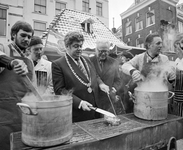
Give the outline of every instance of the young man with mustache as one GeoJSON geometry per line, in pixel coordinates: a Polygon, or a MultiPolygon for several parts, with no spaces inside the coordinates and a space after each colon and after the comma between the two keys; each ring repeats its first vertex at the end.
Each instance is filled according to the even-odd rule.
{"type": "Polygon", "coordinates": [[[97,78],[96,72],[93,65],[89,59],[89,58],[82,56],[82,48],[84,41],[84,37],[81,33],[77,32],[73,31],[75,32],[70,32],[65,35],[64,41],[66,49],[66,51],[65,56],[62,57],[57,60],[52,62],[52,70],[53,86],[55,94],[58,95],[64,94],[65,91],[69,91],[67,92],[74,91],[72,92],[73,102],[73,107],[72,116],[73,122],[77,122],[82,121],[94,119],[100,117],[92,110],[91,110],[90,106],[97,106],[98,102],[98,87],[99,85],[101,89],[103,85],[102,83],[98,84],[100,82],[97,78]]]}
{"type": "Polygon", "coordinates": [[[183,33],[181,33],[177,35],[175,40],[174,43],[174,48],[177,55],[177,59],[175,60],[176,76],[174,87],[174,91],[175,95],[174,94],[173,100],[171,104],[173,110],[172,113],[179,116],[183,116],[183,81],[182,83],[183,77],[183,33]]]}
{"type": "Polygon", "coordinates": [[[27,75],[32,82],[34,78],[33,63],[33,62],[24,55],[24,53],[30,42],[32,36],[33,36],[34,32],[30,24],[27,23],[22,21],[18,21],[12,26],[11,31],[11,37],[12,43],[8,44],[9,45],[0,44],[0,58],[1,66],[5,68],[0,68],[0,130],[1,132],[0,137],[0,141],[1,149],[5,150],[9,150],[10,148],[10,141],[9,137],[11,132],[21,131],[21,112],[17,106],[16,107],[16,103],[21,102],[21,100],[25,95],[26,93],[30,91],[25,85],[23,81],[21,76],[23,75],[27,75]]]}

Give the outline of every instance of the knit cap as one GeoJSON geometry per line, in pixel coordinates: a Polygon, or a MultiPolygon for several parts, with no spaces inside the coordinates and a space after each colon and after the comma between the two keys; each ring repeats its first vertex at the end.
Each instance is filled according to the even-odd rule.
{"type": "Polygon", "coordinates": [[[29,45],[29,47],[39,44],[43,44],[43,43],[40,37],[36,36],[33,36],[29,45]]]}

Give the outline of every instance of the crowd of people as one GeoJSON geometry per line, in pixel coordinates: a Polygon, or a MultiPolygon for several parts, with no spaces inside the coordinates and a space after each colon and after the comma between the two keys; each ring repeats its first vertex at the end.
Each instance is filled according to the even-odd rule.
{"type": "MultiPolygon", "coordinates": [[[[84,121],[103,117],[94,111],[91,107],[98,107],[116,114],[130,113],[133,112],[133,103],[130,99],[128,91],[132,92],[139,82],[144,80],[149,77],[149,73],[153,70],[153,66],[167,63],[169,60],[167,56],[162,54],[161,51],[163,45],[161,37],[156,33],[149,34],[146,38],[145,43],[146,52],[145,52],[135,56],[128,52],[124,52],[115,59],[110,56],[110,41],[102,39],[98,39],[96,43],[96,52],[94,56],[88,57],[82,55],[82,46],[85,41],[84,37],[81,33],[76,31],[72,32],[68,32],[65,36],[64,41],[66,49],[65,55],[52,62],[45,57],[43,49],[43,43],[40,37],[34,36],[34,31],[31,26],[31,25],[23,21],[18,21],[11,27],[11,38],[12,42],[7,45],[1,43],[0,46],[0,121],[0,128],[1,132],[0,139],[0,145],[4,150],[9,149],[9,136],[11,132],[21,131],[21,113],[16,104],[28,93],[32,91],[24,84],[21,76],[27,76],[32,82],[35,87],[41,87],[40,93],[60,95],[72,92],[73,104],[72,118],[73,122],[84,121]]],[[[171,104],[173,113],[180,116],[183,116],[183,87],[182,83],[183,69],[183,34],[178,35],[174,45],[176,51],[179,56],[172,67],[172,69],[165,74],[166,83],[167,82],[172,85],[175,95],[171,104]]],[[[157,77],[160,75],[161,70],[154,76],[157,77]]]]}

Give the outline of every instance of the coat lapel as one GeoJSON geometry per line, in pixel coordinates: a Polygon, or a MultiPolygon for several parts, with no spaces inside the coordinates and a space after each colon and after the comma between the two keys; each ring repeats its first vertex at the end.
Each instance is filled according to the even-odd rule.
{"type": "Polygon", "coordinates": [[[96,55],[93,57],[93,62],[96,70],[99,76],[100,75],[102,74],[102,69],[101,69],[99,61],[96,55]]]}
{"type": "Polygon", "coordinates": [[[111,64],[112,64],[111,60],[107,57],[107,58],[104,63],[103,66],[102,72],[102,76],[104,76],[107,72],[110,68],[111,70],[111,64]]]}

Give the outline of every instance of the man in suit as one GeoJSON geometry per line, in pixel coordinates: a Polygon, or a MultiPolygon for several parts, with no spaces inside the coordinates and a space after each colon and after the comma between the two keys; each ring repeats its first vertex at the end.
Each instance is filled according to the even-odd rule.
{"type": "Polygon", "coordinates": [[[119,98],[116,94],[117,91],[119,90],[121,83],[119,71],[119,65],[118,61],[109,56],[110,45],[109,41],[105,40],[98,40],[96,43],[96,52],[95,56],[91,57],[90,58],[94,65],[98,75],[105,85],[108,86],[108,90],[103,92],[104,91],[99,91],[99,107],[106,110],[114,113],[114,111],[112,108],[113,106],[112,106],[110,101],[109,98],[110,97],[114,106],[114,108],[117,114],[121,114],[122,112],[122,104],[120,100],[119,102],[119,98]]]}
{"type": "Polygon", "coordinates": [[[37,36],[33,36],[31,40],[30,44],[28,48],[29,53],[30,53],[29,57],[33,60],[35,73],[36,74],[37,82],[37,86],[39,90],[40,93],[47,94],[52,94],[54,93],[53,90],[52,75],[51,62],[43,58],[42,59],[43,49],[43,44],[41,38],[37,36]]]}
{"type": "MultiPolygon", "coordinates": [[[[64,41],[66,49],[66,53],[64,57],[62,57],[57,60],[52,62],[52,69],[53,85],[54,91],[56,95],[60,95],[64,93],[64,91],[68,91],[68,92],[72,91],[73,101],[73,122],[83,121],[88,120],[94,119],[98,117],[93,110],[91,110],[90,106],[97,106],[98,102],[98,94],[99,80],[97,80],[97,77],[96,72],[93,65],[89,59],[87,57],[81,56],[82,52],[82,47],[84,40],[84,39],[83,35],[78,32],[70,32],[65,35],[64,41]]],[[[102,83],[100,83],[100,88],[104,90],[105,90],[105,85],[102,83]]]]}

